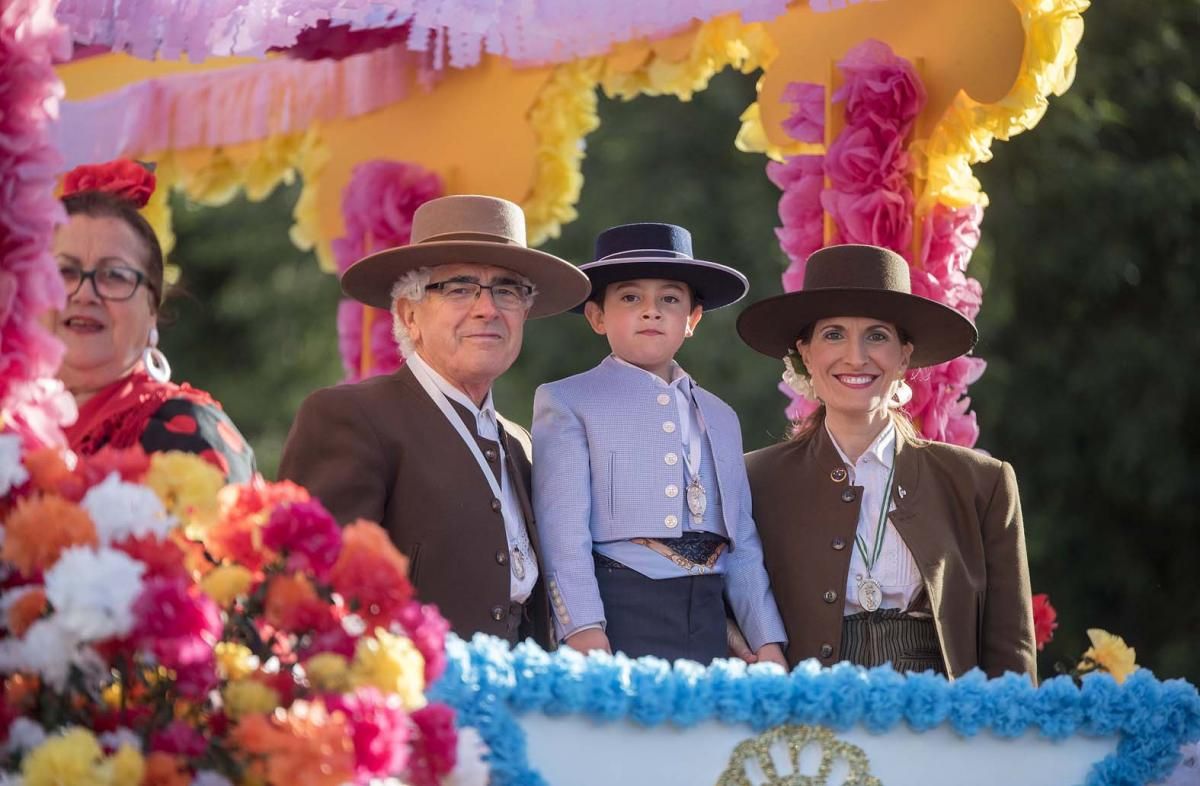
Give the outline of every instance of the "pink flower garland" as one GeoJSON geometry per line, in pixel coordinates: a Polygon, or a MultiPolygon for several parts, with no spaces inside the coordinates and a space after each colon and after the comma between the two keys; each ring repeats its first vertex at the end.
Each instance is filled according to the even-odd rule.
{"type": "MultiPolygon", "coordinates": [[[[443,187],[439,176],[419,166],[401,162],[376,160],[360,164],[353,170],[350,181],[343,193],[343,212],[346,234],[331,243],[339,275],[369,252],[407,244],[410,240],[413,214],[421,204],[442,195],[443,187]]],[[[353,300],[343,299],[338,308],[337,325],[346,383],[363,379],[363,327],[365,306],[353,300]]],[[[393,336],[391,314],[386,310],[370,309],[373,314],[370,326],[370,352],[368,376],[392,373],[404,363],[393,336]]]]}
{"type": "MultiPolygon", "coordinates": [[[[833,243],[865,243],[886,247],[910,258],[915,201],[908,180],[912,165],[904,143],[927,98],[912,64],[894,54],[886,44],[870,39],[851,50],[839,64],[845,80],[832,99],[845,106],[846,125],[823,156],[797,156],[767,164],[767,176],[784,192],[779,205],[780,227],[775,231],[790,262],[781,279],[785,292],[801,289],[807,257],[823,246],[824,213],[829,212],[835,224],[833,243]]],[[[914,293],[946,304],[973,320],[980,309],[982,293],[979,283],[964,274],[978,240],[982,209],[974,206],[956,210],[938,204],[925,219],[919,265],[910,268],[914,293]]],[[[969,355],[935,367],[911,371],[907,379],[915,394],[906,409],[926,438],[972,447],[979,436],[974,412],[968,412],[967,387],[979,378],[987,364],[969,355]]],[[[819,84],[791,83],[782,98],[795,106],[784,126],[790,135],[801,142],[820,142],[824,136],[824,88],[819,84]]],[[[787,410],[787,417],[800,420],[816,410],[816,404],[781,385],[792,401],[787,410]]]]}
{"type": "Polygon", "coordinates": [[[64,208],[52,194],[61,159],[49,141],[63,89],[51,65],[54,59],[67,59],[71,46],[66,28],[55,21],[53,0],[8,0],[0,14],[0,193],[6,195],[0,207],[0,422],[19,433],[28,447],[65,444],[59,425],[75,418],[74,402],[54,377],[64,348],[36,319],[48,309],[61,307],[66,297],[49,250],[54,227],[65,220],[64,208]]]}

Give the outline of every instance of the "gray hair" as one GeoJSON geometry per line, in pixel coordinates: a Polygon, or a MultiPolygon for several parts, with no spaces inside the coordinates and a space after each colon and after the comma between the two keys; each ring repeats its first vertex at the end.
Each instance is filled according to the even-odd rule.
{"type": "MultiPolygon", "coordinates": [[[[419,303],[425,298],[431,278],[431,268],[421,267],[407,272],[397,279],[391,291],[393,331],[393,336],[403,355],[407,357],[415,351],[415,346],[407,328],[404,324],[395,305],[398,299],[403,299],[413,304],[419,303]]],[[[530,287],[531,291],[529,302],[531,306],[538,294],[536,286],[526,278],[517,274],[520,283],[530,287]]]]}

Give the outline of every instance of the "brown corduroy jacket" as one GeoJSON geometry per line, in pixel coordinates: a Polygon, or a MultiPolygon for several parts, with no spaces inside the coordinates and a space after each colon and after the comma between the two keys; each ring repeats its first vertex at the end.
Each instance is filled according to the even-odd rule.
{"type": "MultiPolygon", "coordinates": [[[[490,487],[467,446],[407,367],[393,374],[315,391],[300,406],[284,448],[278,475],[307,487],[343,525],[359,518],[379,522],[410,561],[410,578],[422,602],[436,604],[455,632],[467,639],[476,631],[505,637],[510,593],[507,538],[503,518],[490,487]]],[[[530,504],[530,447],[527,431],[501,418],[507,437],[505,450],[534,551],[538,553],[537,529],[530,504]]],[[[541,578],[525,606],[528,618],[522,626],[520,637],[532,637],[545,648],[552,647],[549,610],[541,578]]]]}
{"type": "MultiPolygon", "coordinates": [[[[940,443],[908,441],[899,436],[893,497],[896,508],[888,517],[911,552],[923,578],[949,676],[958,677],[977,666],[993,677],[1010,670],[1037,676],[1029,577],[1017,484],[1011,466],[972,450],[940,443]]],[[[755,519],[763,545],[764,560],[788,635],[787,659],[791,665],[814,657],[826,666],[838,661],[845,592],[863,488],[851,486],[843,474],[832,471],[845,466],[824,427],[820,427],[807,441],[778,444],[746,455],[755,519]]]]}

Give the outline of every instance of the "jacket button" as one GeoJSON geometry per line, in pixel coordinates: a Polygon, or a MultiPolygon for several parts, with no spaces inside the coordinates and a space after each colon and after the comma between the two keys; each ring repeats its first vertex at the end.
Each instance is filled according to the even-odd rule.
{"type": "Polygon", "coordinates": [[[839,483],[845,481],[847,477],[847,470],[843,467],[837,467],[831,471],[830,478],[835,482],[839,483]]]}
{"type": "Polygon", "coordinates": [[[503,620],[505,616],[505,609],[498,605],[491,608],[491,615],[494,620],[498,622],[503,620]]]}
{"type": "Polygon", "coordinates": [[[484,452],[485,457],[489,462],[493,462],[497,460],[498,455],[497,451],[493,448],[487,448],[484,452]]]}
{"type": "Polygon", "coordinates": [[[675,528],[679,524],[678,517],[673,514],[665,516],[664,525],[668,528],[675,528]]]}
{"type": "Polygon", "coordinates": [[[506,550],[501,549],[495,552],[495,559],[498,565],[503,565],[507,564],[508,560],[508,555],[506,550]]]}
{"type": "Polygon", "coordinates": [[[662,425],[662,430],[666,433],[673,433],[676,428],[676,424],[672,421],[665,421],[662,425]]]}
{"type": "Polygon", "coordinates": [[[842,492],[841,496],[841,500],[846,503],[850,503],[854,501],[856,497],[855,491],[851,488],[847,488],[842,492]]]}
{"type": "Polygon", "coordinates": [[[491,509],[495,512],[500,512],[502,508],[502,505],[500,500],[494,497],[491,502],[491,509]]]}
{"type": "Polygon", "coordinates": [[[820,657],[823,659],[827,659],[831,657],[833,653],[833,647],[829,644],[822,644],[819,651],[820,657]]]}
{"type": "Polygon", "coordinates": [[[657,395],[657,403],[661,405],[666,405],[670,403],[670,398],[666,393],[657,395]]]}
{"type": "Polygon", "coordinates": [[[838,595],[835,591],[831,590],[827,590],[823,595],[823,599],[826,603],[831,604],[837,601],[838,595]]]}
{"type": "Polygon", "coordinates": [[[831,545],[834,550],[843,550],[846,544],[844,539],[840,537],[836,537],[832,540],[831,545]]]}

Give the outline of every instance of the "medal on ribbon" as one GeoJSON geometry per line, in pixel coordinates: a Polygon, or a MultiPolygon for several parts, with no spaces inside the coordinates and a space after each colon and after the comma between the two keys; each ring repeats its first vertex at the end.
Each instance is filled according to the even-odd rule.
{"type": "Polygon", "coordinates": [[[855,541],[866,568],[866,578],[858,578],[857,595],[858,604],[866,611],[873,612],[881,607],[883,599],[883,589],[879,581],[872,576],[872,571],[882,551],[882,547],[887,525],[887,515],[890,505],[892,486],[894,478],[896,461],[896,448],[894,444],[891,466],[884,491],[872,549],[868,555],[866,544],[861,534],[856,534],[855,541]]]}

